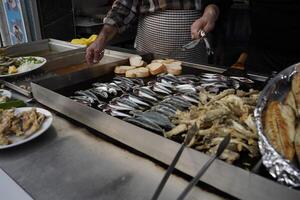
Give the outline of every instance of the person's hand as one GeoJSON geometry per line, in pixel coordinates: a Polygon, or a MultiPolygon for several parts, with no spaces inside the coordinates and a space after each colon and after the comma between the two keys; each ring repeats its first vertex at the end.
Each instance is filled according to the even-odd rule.
{"type": "Polygon", "coordinates": [[[217,21],[219,14],[219,9],[216,5],[212,4],[206,7],[204,11],[204,14],[192,24],[191,29],[191,35],[192,39],[197,39],[201,36],[199,36],[199,31],[202,30],[206,33],[208,33],[214,29],[216,21],[217,21]]]}
{"type": "Polygon", "coordinates": [[[87,64],[95,64],[99,62],[102,58],[104,55],[104,49],[107,43],[116,35],[118,31],[117,27],[105,24],[102,29],[96,40],[86,49],[86,56],[85,56],[87,64]]]}
{"type": "Polygon", "coordinates": [[[95,64],[97,63],[103,58],[104,54],[104,50],[106,43],[104,39],[100,37],[98,37],[86,50],[86,54],[85,59],[86,57],[86,61],[89,65],[91,64],[95,64]]]}

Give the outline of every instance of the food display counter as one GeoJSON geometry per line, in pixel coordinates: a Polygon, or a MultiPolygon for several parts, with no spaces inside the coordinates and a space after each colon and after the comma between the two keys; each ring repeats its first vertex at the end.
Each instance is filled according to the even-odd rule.
{"type": "MultiPolygon", "coordinates": [[[[113,50],[106,50],[104,58],[98,65],[90,66],[83,63],[85,49],[81,48],[72,53],[63,55],[49,56],[49,61],[41,71],[37,71],[38,78],[19,78],[28,85],[27,100],[33,98],[36,106],[42,106],[52,110],[55,116],[53,126],[44,134],[30,142],[11,149],[7,149],[0,152],[0,167],[35,199],[147,199],[151,198],[165,171],[164,167],[170,164],[181,144],[177,142],[166,138],[162,135],[127,122],[119,118],[111,116],[94,107],[90,107],[75,101],[70,98],[77,90],[86,88],[96,81],[100,82],[111,81],[114,76],[113,72],[116,65],[128,65],[128,58],[134,54],[113,50]]],[[[258,159],[249,170],[220,160],[216,160],[201,179],[200,183],[193,190],[187,199],[276,199],[296,199],[300,194],[299,190],[290,188],[278,183],[267,174],[258,159]]],[[[210,156],[191,148],[186,148],[176,166],[177,172],[171,178],[162,194],[161,199],[175,199],[188,183],[189,178],[193,177],[210,156]]],[[[218,73],[224,72],[223,68],[202,65],[190,63],[183,63],[183,74],[218,73]]],[[[262,88],[267,77],[253,74],[248,74],[258,87],[262,88]]],[[[19,86],[15,81],[8,79],[3,81],[6,86],[15,86],[10,88],[18,90],[19,86]]],[[[146,54],[144,60],[161,59],[160,56],[146,54]]]]}
{"type": "MultiPolygon", "coordinates": [[[[32,89],[34,97],[41,103],[59,112],[108,136],[157,160],[166,164],[171,162],[175,154],[180,147],[180,144],[156,134],[150,131],[128,123],[115,117],[110,116],[98,110],[76,102],[68,98],[70,92],[84,86],[94,80],[106,80],[113,77],[113,70],[115,66],[107,65],[100,68],[87,69],[76,73],[67,74],[63,76],[58,76],[32,83],[32,89]]],[[[230,195],[240,199],[277,199],[288,198],[292,199],[299,195],[299,191],[291,189],[265,177],[226,163],[218,159],[208,170],[203,177],[202,181],[230,195]],[[272,190],[272,193],[268,192],[272,190]]],[[[191,176],[197,173],[197,171],[210,157],[198,151],[188,148],[183,153],[176,167],[180,171],[191,176]]],[[[188,63],[184,63],[184,69],[190,73],[200,73],[201,71],[218,72],[218,68],[188,63]]]]}
{"type": "MultiPolygon", "coordinates": [[[[42,135],[29,143],[13,148],[0,151],[0,167],[22,188],[34,199],[109,199],[150,199],[165,170],[156,164],[145,158],[104,137],[96,136],[94,132],[81,125],[72,123],[72,121],[63,118],[59,115],[54,115],[54,121],[52,127],[42,135]]],[[[170,179],[160,199],[175,199],[188,182],[181,177],[173,175],[170,179]]],[[[204,198],[210,200],[221,200],[222,198],[210,192],[205,191],[200,188],[195,188],[189,197],[191,199],[204,198]]],[[[16,191],[13,187],[8,190],[3,192],[11,193],[16,191]]],[[[0,172],[0,182],[2,185],[3,177],[0,172]]],[[[27,199],[26,196],[19,196],[19,199],[27,199]]],[[[33,105],[40,106],[38,103],[33,105]]]]}

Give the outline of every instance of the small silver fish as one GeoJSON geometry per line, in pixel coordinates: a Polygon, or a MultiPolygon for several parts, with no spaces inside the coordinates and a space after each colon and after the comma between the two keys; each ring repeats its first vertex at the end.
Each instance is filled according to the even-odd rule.
{"type": "Polygon", "coordinates": [[[76,91],[75,94],[85,96],[87,96],[91,98],[95,101],[100,102],[98,103],[102,103],[102,101],[100,101],[98,97],[92,92],[89,90],[78,90],[80,91],[76,91]]]}
{"type": "Polygon", "coordinates": [[[155,83],[155,84],[151,86],[152,90],[155,92],[162,93],[160,94],[168,95],[172,93],[173,92],[162,85],[158,83],[155,83]]]}
{"type": "Polygon", "coordinates": [[[124,118],[124,120],[133,124],[136,124],[137,125],[153,131],[161,133],[163,132],[163,129],[158,125],[152,121],[144,117],[140,116],[139,117],[131,118],[124,118]]]}
{"type": "Polygon", "coordinates": [[[198,104],[199,102],[199,100],[186,94],[175,94],[178,96],[186,100],[187,101],[192,102],[190,103],[198,104]]]}
{"type": "Polygon", "coordinates": [[[95,101],[91,98],[86,96],[71,96],[70,99],[72,99],[72,100],[85,105],[91,106],[94,102],[95,101]]]}
{"type": "Polygon", "coordinates": [[[137,91],[136,95],[137,93],[137,96],[144,98],[145,98],[151,101],[158,102],[158,99],[157,98],[150,95],[142,91],[137,91]]]}
{"type": "Polygon", "coordinates": [[[166,130],[169,130],[173,128],[174,126],[171,122],[169,118],[162,114],[158,112],[148,111],[147,112],[135,113],[135,116],[140,116],[145,118],[155,123],[161,127],[166,130]]]}
{"type": "Polygon", "coordinates": [[[128,100],[133,102],[141,106],[146,107],[151,107],[149,103],[148,105],[148,103],[143,101],[137,97],[133,95],[125,94],[126,95],[122,95],[121,98],[125,98],[128,99],[128,100]]]}
{"type": "Polygon", "coordinates": [[[254,81],[250,79],[243,77],[230,76],[229,78],[232,79],[236,80],[240,82],[250,84],[254,84],[254,81]]]}
{"type": "Polygon", "coordinates": [[[105,109],[102,111],[112,116],[117,117],[130,117],[128,118],[133,117],[131,115],[121,112],[117,110],[111,109],[105,109]]]}
{"type": "Polygon", "coordinates": [[[91,91],[91,92],[100,96],[105,99],[109,98],[108,97],[108,93],[105,91],[100,89],[94,88],[93,88],[89,90],[91,91]]]}
{"type": "Polygon", "coordinates": [[[121,98],[117,97],[118,98],[114,98],[114,99],[110,101],[113,102],[119,105],[126,105],[133,108],[141,110],[143,109],[145,108],[143,108],[134,102],[129,100],[130,99],[125,98],[121,98]]]}
{"type": "Polygon", "coordinates": [[[182,93],[196,93],[197,91],[195,87],[196,86],[194,86],[190,84],[182,84],[184,85],[179,85],[175,86],[175,90],[182,93]]]}
{"type": "Polygon", "coordinates": [[[123,104],[111,102],[112,103],[107,104],[104,106],[100,106],[99,108],[104,110],[105,109],[111,109],[121,111],[130,111],[135,110],[135,109],[129,106],[123,104]]]}

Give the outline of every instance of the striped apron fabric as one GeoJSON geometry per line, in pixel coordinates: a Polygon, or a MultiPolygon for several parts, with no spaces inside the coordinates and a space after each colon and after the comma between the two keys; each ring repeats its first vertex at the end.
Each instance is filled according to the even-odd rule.
{"type": "Polygon", "coordinates": [[[196,63],[207,64],[207,57],[204,43],[201,42],[198,46],[193,49],[188,50],[183,52],[178,49],[182,46],[186,44],[191,41],[191,33],[190,29],[193,22],[200,17],[200,11],[194,10],[167,10],[140,16],[139,19],[137,34],[135,44],[137,50],[143,52],[152,53],[160,55],[165,57],[178,59],[183,61],[196,63]]]}

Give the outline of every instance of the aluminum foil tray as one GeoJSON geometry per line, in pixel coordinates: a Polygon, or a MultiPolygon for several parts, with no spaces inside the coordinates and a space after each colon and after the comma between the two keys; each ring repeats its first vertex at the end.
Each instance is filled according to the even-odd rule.
{"type": "Polygon", "coordinates": [[[262,115],[266,106],[270,100],[277,100],[282,101],[286,95],[290,88],[290,84],[292,76],[296,73],[300,73],[300,65],[299,63],[289,67],[278,74],[277,76],[270,80],[263,90],[260,97],[254,114],[260,140],[259,145],[260,150],[262,155],[263,163],[268,170],[271,175],[279,182],[293,187],[300,187],[300,169],[288,160],[284,159],[274,148],[267,138],[265,134],[263,125],[262,120],[262,115]]]}

